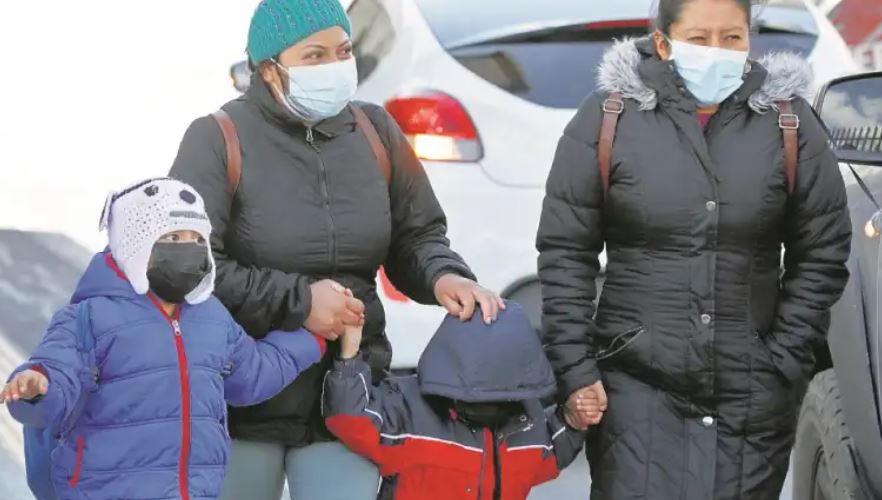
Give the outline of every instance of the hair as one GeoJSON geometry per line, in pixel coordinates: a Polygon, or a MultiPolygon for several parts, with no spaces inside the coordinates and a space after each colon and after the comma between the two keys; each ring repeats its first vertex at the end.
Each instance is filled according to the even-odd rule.
{"type": "MultiPolygon", "coordinates": [[[[679,19],[683,6],[695,0],[657,0],[657,11],[653,28],[669,36],[671,27],[679,19]]],[[[752,8],[754,4],[761,3],[756,0],[729,0],[735,2],[744,12],[750,26],[752,18],[752,8]]]]}

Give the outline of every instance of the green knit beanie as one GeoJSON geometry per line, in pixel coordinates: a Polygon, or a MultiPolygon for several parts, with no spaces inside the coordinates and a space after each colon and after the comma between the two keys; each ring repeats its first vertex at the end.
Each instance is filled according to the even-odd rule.
{"type": "Polygon", "coordinates": [[[257,64],[271,58],[315,33],[337,26],[341,27],[347,34],[352,35],[350,22],[339,0],[262,0],[256,9],[251,20],[246,51],[252,63],[257,64]]]}

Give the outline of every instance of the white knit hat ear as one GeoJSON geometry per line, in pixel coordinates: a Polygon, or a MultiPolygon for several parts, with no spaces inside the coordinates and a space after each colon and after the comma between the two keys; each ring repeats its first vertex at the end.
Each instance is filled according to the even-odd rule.
{"type": "MultiPolygon", "coordinates": [[[[209,243],[211,232],[211,224],[206,213],[203,199],[193,187],[174,179],[153,179],[135,184],[108,197],[100,224],[108,229],[109,245],[113,257],[131,284],[135,292],[144,295],[149,289],[147,271],[154,244],[165,234],[176,231],[187,230],[197,232],[209,243]]],[[[207,300],[213,292],[216,268],[209,246],[207,250],[211,267],[209,273],[197,287],[186,296],[187,303],[195,304],[207,300]]]]}
{"type": "Polygon", "coordinates": [[[99,232],[104,230],[108,228],[111,210],[111,206],[115,196],[116,196],[116,192],[111,192],[107,195],[104,206],[101,213],[99,224],[99,232]]]}

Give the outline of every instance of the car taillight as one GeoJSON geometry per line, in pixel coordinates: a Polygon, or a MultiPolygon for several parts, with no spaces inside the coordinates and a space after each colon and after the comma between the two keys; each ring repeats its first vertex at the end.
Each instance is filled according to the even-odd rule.
{"type": "Polygon", "coordinates": [[[386,108],[399,125],[410,142],[419,158],[427,160],[442,161],[460,161],[471,162],[481,160],[483,152],[477,130],[471,118],[458,100],[441,92],[427,91],[396,97],[386,103],[386,108]]]}

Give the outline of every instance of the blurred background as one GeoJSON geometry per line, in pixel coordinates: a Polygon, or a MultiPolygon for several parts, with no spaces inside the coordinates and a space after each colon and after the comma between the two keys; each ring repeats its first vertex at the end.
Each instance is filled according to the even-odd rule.
{"type": "MultiPolygon", "coordinates": [[[[38,342],[52,312],[65,303],[91,252],[102,249],[104,238],[96,229],[106,193],[136,178],[166,175],[188,123],[238,95],[248,83],[244,52],[248,21],[257,0],[156,0],[145,2],[44,0],[40,2],[0,2],[0,378],[4,378],[38,342]]],[[[352,18],[361,84],[358,98],[386,105],[419,153],[450,219],[451,239],[488,285],[525,304],[538,326],[538,291],[533,244],[542,187],[559,133],[584,97],[593,90],[594,68],[612,39],[647,33],[652,0],[480,0],[344,0],[352,18]],[[476,209],[486,212],[497,224],[477,235],[471,223],[476,209]],[[461,16],[463,4],[472,6],[470,17],[461,16]],[[431,125],[416,118],[432,116],[431,125]]],[[[810,59],[818,84],[861,69],[882,70],[882,0],[771,0],[760,16],[753,42],[755,54],[789,49],[810,59]]],[[[410,303],[381,278],[398,369],[412,368],[427,338],[404,338],[398,331],[432,331],[441,313],[410,303]]],[[[20,430],[0,408],[0,500],[29,500],[23,477],[20,430]]],[[[582,460],[558,481],[537,491],[531,499],[587,498],[587,467],[582,460]]]]}

